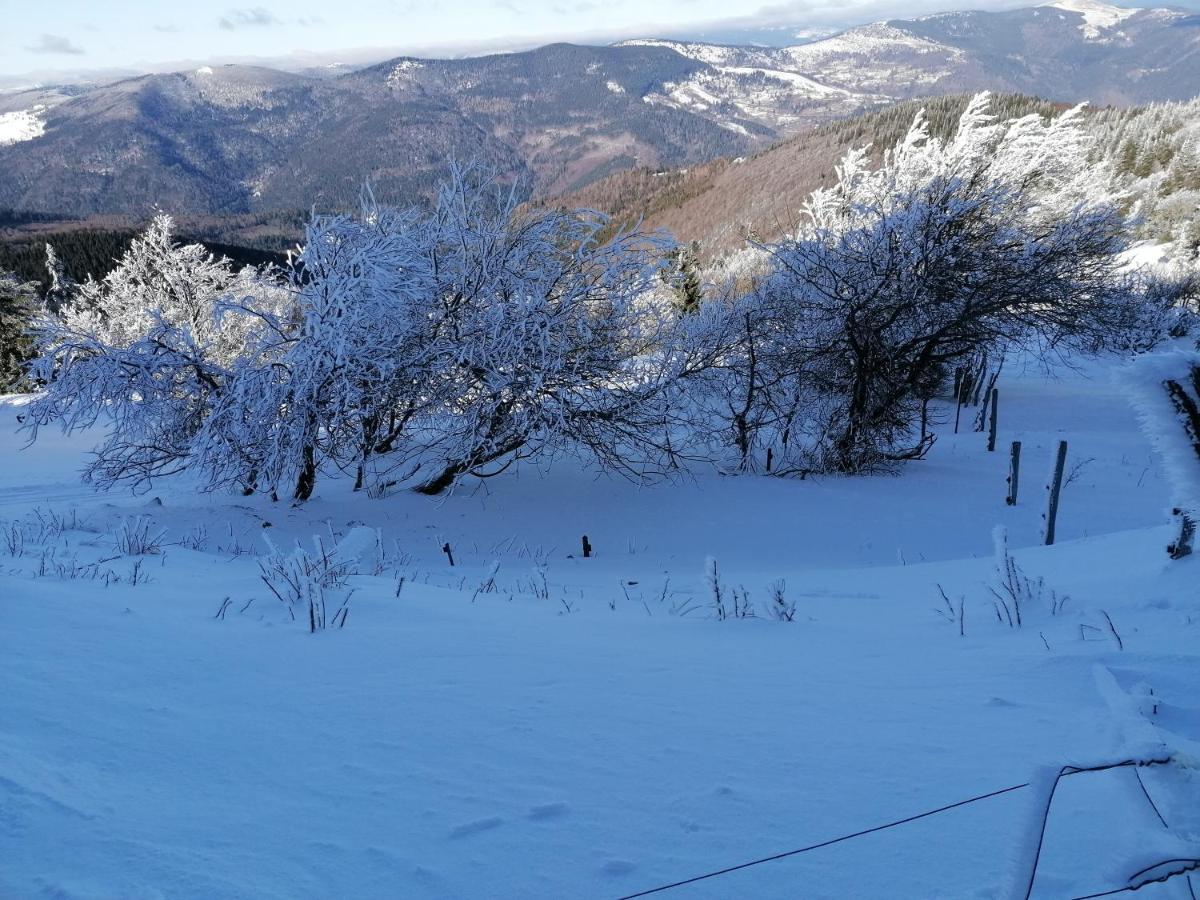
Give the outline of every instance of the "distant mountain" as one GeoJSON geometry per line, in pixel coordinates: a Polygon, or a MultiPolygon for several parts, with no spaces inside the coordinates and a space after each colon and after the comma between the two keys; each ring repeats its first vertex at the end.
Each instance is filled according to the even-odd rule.
{"type": "MultiPolygon", "coordinates": [[[[1055,5],[1001,12],[962,12],[863,26],[829,37],[777,47],[652,40],[628,41],[608,48],[555,44],[528,52],[455,60],[399,59],[352,71],[326,70],[294,74],[253,67],[227,66],[128,79],[110,84],[0,94],[0,208],[78,215],[148,214],[155,206],[182,213],[217,215],[355,203],[363,179],[370,178],[381,197],[402,202],[426,194],[450,156],[482,160],[513,176],[523,176],[537,197],[575,190],[624,168],[690,166],[722,156],[749,154],[820,123],[909,98],[990,89],[1028,93],[1059,100],[1120,104],[1187,98],[1200,93],[1200,17],[1171,9],[1130,10],[1083,0],[1063,0],[1055,5]]],[[[800,42],[800,27],[778,32],[800,42]]]]}

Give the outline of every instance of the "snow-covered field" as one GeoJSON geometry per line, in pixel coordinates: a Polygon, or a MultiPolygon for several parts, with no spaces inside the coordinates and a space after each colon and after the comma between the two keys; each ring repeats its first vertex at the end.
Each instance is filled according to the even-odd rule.
{"type": "MultiPolygon", "coordinates": [[[[792,481],[707,474],[653,489],[567,471],[510,473],[439,501],[408,494],[372,500],[328,479],[302,508],[257,497],[200,496],[185,483],[160,484],[144,495],[94,495],[74,479],[89,442],[47,435],[29,450],[13,432],[21,401],[0,403],[0,897],[413,897],[616,898],[873,827],[1028,781],[1035,785],[889,829],[656,894],[676,898],[1024,897],[1047,769],[1172,754],[1172,765],[1070,776],[1052,803],[1032,896],[1068,899],[1114,889],[1152,861],[1200,857],[1200,604],[1196,560],[1168,561],[1167,483],[1108,364],[1079,371],[1005,371],[1000,380],[1000,451],[987,454],[983,433],[944,431],[929,458],[892,477],[792,481]],[[294,620],[260,578],[259,555],[316,536],[356,561],[345,628],[309,634],[306,612],[294,620]],[[1019,565],[1046,584],[1018,630],[996,620],[993,529],[1005,525],[1019,565]],[[1046,470],[1060,438],[1071,447],[1056,546],[1038,547],[1046,470]],[[758,617],[717,621],[702,574],[711,557],[727,590],[745,588],[758,617]],[[1023,441],[1020,503],[1006,507],[1007,445],[1023,441]],[[160,548],[135,558],[116,546],[139,517],[160,548]],[[770,585],[782,578],[797,614],[790,624],[766,616],[770,585]],[[964,609],[962,637],[937,588],[964,609]],[[1069,598],[1053,616],[1049,594],[1069,598]],[[584,533],[596,554],[580,557],[584,533]]],[[[1138,897],[1189,897],[1184,877],[1144,888],[1138,897]]]]}

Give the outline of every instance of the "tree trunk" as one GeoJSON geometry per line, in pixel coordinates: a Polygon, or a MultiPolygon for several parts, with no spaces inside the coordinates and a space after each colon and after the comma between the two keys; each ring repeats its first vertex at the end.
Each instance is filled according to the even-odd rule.
{"type": "Polygon", "coordinates": [[[429,495],[437,495],[448,489],[462,476],[519,450],[526,442],[525,437],[511,439],[498,448],[487,450],[479,448],[466,459],[447,463],[439,474],[414,488],[417,493],[429,495]]]}
{"type": "Polygon", "coordinates": [[[465,463],[454,463],[446,466],[438,475],[414,488],[417,493],[433,496],[441,494],[451,486],[462,475],[469,469],[465,463]]]}
{"type": "Polygon", "coordinates": [[[315,453],[311,444],[303,449],[303,465],[294,492],[294,499],[301,502],[305,501],[310,498],[315,487],[316,474],[315,453]]]}

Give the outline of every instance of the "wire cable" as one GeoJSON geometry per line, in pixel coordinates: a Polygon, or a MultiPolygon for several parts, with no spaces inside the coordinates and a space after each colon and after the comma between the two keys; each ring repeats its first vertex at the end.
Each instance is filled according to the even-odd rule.
{"type": "MultiPolygon", "coordinates": [[[[1030,787],[1031,782],[1025,782],[976,796],[917,814],[803,847],[742,863],[623,896],[617,900],[633,900],[767,863],[794,856],[902,825],[967,805],[1030,787]]],[[[1049,811],[1058,782],[1064,777],[1077,774],[1104,771],[1121,768],[1160,765],[1169,764],[1171,757],[1144,760],[1128,760],[1091,766],[1063,766],[1055,776],[1041,818],[1041,828],[1025,893],[1026,900],[1030,897],[1044,840],[1049,811]]],[[[1137,888],[1123,888],[1109,893],[1117,893],[1137,888]]],[[[1100,898],[1108,894],[1092,895],[1100,898]]]]}
{"type": "Polygon", "coordinates": [[[632,900],[723,875],[736,871],[804,853],[905,824],[963,806],[1019,790],[1030,786],[1028,782],[986,793],[921,813],[807,846],[707,873],[621,897],[619,900],[632,900]]]}

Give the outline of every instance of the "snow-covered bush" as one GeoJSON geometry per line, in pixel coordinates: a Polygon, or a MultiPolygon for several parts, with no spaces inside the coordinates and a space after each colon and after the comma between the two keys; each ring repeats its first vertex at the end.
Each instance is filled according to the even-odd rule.
{"type": "Polygon", "coordinates": [[[353,573],[353,563],[340,555],[336,548],[327,547],[317,535],[314,539],[314,549],[311,553],[298,544],[291,553],[285,554],[272,547],[272,552],[259,560],[260,576],[266,586],[284,605],[293,621],[298,610],[307,617],[310,633],[334,627],[344,627],[353,591],[345,591],[348,580],[353,573]],[[329,607],[339,599],[329,592],[341,588],[341,602],[332,615],[328,615],[329,607]]]}
{"type": "Polygon", "coordinates": [[[1011,628],[1020,628],[1035,618],[1039,618],[1045,613],[1055,616],[1062,612],[1070,598],[1048,587],[1042,577],[1034,578],[1025,573],[1012,555],[1008,545],[1007,530],[998,526],[993,532],[996,574],[996,582],[987,587],[993,598],[993,605],[997,621],[1011,628]]]}
{"type": "Polygon", "coordinates": [[[1182,270],[1166,274],[1139,271],[1131,279],[1130,289],[1135,299],[1130,305],[1128,324],[1114,344],[1120,349],[1136,353],[1149,352],[1169,339],[1185,337],[1195,332],[1200,318],[1200,275],[1182,270]]]}
{"type": "Polygon", "coordinates": [[[165,531],[156,528],[149,517],[142,516],[134,518],[125,518],[117,527],[114,533],[114,547],[124,556],[138,556],[153,555],[160,552],[165,531]]]}
{"type": "Polygon", "coordinates": [[[786,583],[782,578],[769,585],[769,613],[775,620],[783,622],[793,622],[796,614],[796,605],[794,600],[789,600],[786,595],[786,583]]]}
{"type": "Polygon", "coordinates": [[[315,216],[284,287],[256,273],[234,274],[227,263],[171,241],[169,220],[159,218],[104,281],[86,284],[65,311],[43,317],[37,371],[47,390],[31,407],[30,430],[56,421],[69,430],[103,421],[111,426],[88,476],[104,486],[126,479],[140,481],[189,468],[202,472],[210,487],[237,486],[310,497],[320,470],[333,467],[355,472],[358,488],[367,478],[409,482],[425,493],[439,493],[465,475],[488,475],[521,459],[549,460],[568,450],[637,479],[661,473],[677,452],[680,379],[711,361],[701,316],[687,329],[651,301],[670,242],[632,231],[605,238],[607,220],[591,211],[528,211],[486,171],[456,166],[432,210],[398,210],[381,207],[368,193],[357,216],[315,216]]]}

